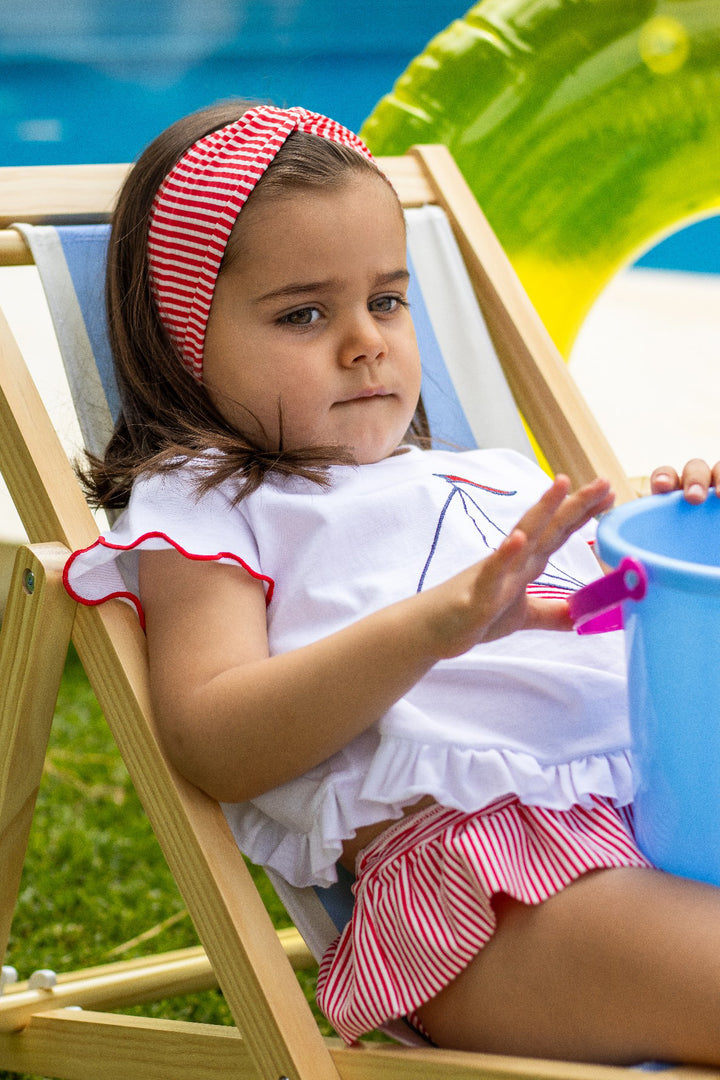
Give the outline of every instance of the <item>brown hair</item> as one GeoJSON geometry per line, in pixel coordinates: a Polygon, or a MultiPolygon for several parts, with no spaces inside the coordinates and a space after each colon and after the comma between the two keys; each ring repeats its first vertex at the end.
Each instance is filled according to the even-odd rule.
{"type": "MultiPolygon", "coordinates": [[[[170,471],[211,449],[218,452],[204,456],[200,492],[233,477],[238,478],[238,500],[256,490],[269,472],[301,476],[326,484],[328,467],[334,463],[353,464],[350,452],[334,446],[289,450],[282,445],[282,417],[279,413],[279,443],[271,448],[260,446],[236,430],[219,412],[204,387],[185,368],[161,322],[152,292],[147,254],[147,231],[153,199],[165,176],[196,141],[234,121],[249,107],[248,103],[235,101],[217,104],[182,119],[165,130],[145,149],[125,181],[113,216],[107,268],[106,297],[110,341],[121,404],[120,414],[103,459],[87,454],[88,466],[80,475],[91,503],[110,509],[126,505],[133,481],[140,473],[170,471]]],[[[354,150],[310,134],[294,131],[281,148],[258,185],[267,194],[296,188],[341,185],[350,171],[377,173],[375,166],[354,150]]],[[[409,436],[425,442],[429,429],[420,403],[409,436]]],[[[234,258],[232,239],[226,252],[228,260],[234,258]]]]}

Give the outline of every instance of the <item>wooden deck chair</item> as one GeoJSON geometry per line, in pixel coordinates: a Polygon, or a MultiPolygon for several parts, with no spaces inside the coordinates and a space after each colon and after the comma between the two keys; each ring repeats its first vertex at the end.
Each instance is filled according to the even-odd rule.
{"type": "MultiPolygon", "coordinates": [[[[145,1080],[204,1076],[267,1080],[311,1080],[415,1078],[465,1080],[482,1076],[607,1077],[625,1071],[375,1043],[350,1047],[322,1038],[219,806],[177,775],[158,746],[150,710],[144,640],[133,610],[119,602],[77,609],[62,588],[61,571],[69,550],[92,543],[98,530],[5,319],[0,319],[0,467],[33,547],[20,548],[0,641],[0,954],[4,954],[67,641],[72,638],[234,1018],[237,1029],[93,1012],[206,984],[208,961],[173,956],[63,977],[54,989],[30,988],[0,998],[0,1067],[72,1080],[125,1078],[133,1070],[145,1080]]],[[[436,436],[458,444],[511,445],[532,453],[512,400],[513,396],[552,470],[568,472],[575,484],[606,474],[622,500],[634,494],[447,150],[421,146],[405,157],[380,161],[408,212],[410,254],[419,288],[412,302],[424,358],[424,396],[436,436]],[[465,304],[460,317],[446,310],[460,296],[465,304]],[[505,411],[509,427],[501,432],[491,425],[505,411]]],[[[0,169],[0,226],[41,221],[105,221],[126,166],[0,169]]],[[[96,449],[107,435],[115,402],[94,318],[84,318],[70,350],[70,380],[86,442],[96,449]]],[[[347,918],[347,881],[334,890],[295,890],[275,881],[284,903],[316,956],[347,918]]],[[[69,268],[84,246],[96,250],[103,233],[75,231],[25,234],[34,249],[63,243],[69,268]]],[[[0,263],[30,262],[27,243],[17,231],[0,231],[0,263]]],[[[50,300],[61,337],[73,303],[50,300]]],[[[98,292],[90,308],[100,312],[98,292]]]]}

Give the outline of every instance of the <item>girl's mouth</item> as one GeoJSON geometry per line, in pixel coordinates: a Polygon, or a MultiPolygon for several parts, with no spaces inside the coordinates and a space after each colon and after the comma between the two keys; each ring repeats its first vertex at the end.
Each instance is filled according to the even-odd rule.
{"type": "Polygon", "coordinates": [[[377,397],[381,397],[390,396],[391,392],[382,386],[367,388],[349,398],[343,400],[341,403],[344,403],[377,397]]]}

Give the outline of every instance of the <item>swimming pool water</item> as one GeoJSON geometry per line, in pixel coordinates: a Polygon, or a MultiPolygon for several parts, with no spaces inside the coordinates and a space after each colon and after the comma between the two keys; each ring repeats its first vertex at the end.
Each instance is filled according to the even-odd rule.
{"type": "Polygon", "coordinates": [[[103,162],[133,159],[151,138],[176,118],[221,98],[234,97],[269,100],[281,105],[298,104],[328,114],[356,129],[413,58],[434,35],[467,9],[462,0],[363,0],[362,4],[337,0],[89,0],[53,2],[0,0],[0,164],[103,162]]]}
{"type": "MultiPolygon", "coordinates": [[[[432,37],[465,12],[470,0],[201,0],[24,0],[0,0],[0,165],[131,161],[155,134],[178,117],[219,99],[235,96],[305,106],[330,115],[356,130],[412,59],[432,37]]],[[[716,218],[682,230],[640,259],[640,266],[720,273],[720,219],[716,218]]]]}

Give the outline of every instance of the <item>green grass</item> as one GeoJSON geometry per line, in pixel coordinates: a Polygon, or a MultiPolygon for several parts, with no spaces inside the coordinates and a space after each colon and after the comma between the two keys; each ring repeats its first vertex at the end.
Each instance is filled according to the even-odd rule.
{"type": "MultiPolygon", "coordinates": [[[[41,967],[59,972],[130,957],[199,944],[197,936],[75,653],[70,651],[58,699],[50,745],[35,815],[6,962],[14,966],[22,980],[41,967]],[[150,937],[139,946],[117,949],[149,930],[150,937]]],[[[233,1022],[219,989],[125,1010],[145,1015],[224,1024],[233,1022]]],[[[289,926],[289,919],[261,870],[251,869],[276,927],[289,926]]],[[[325,1034],[331,1031],[314,1006],[314,972],[297,974],[325,1034]]],[[[19,1075],[0,1070],[2,1080],[19,1075]]]]}

